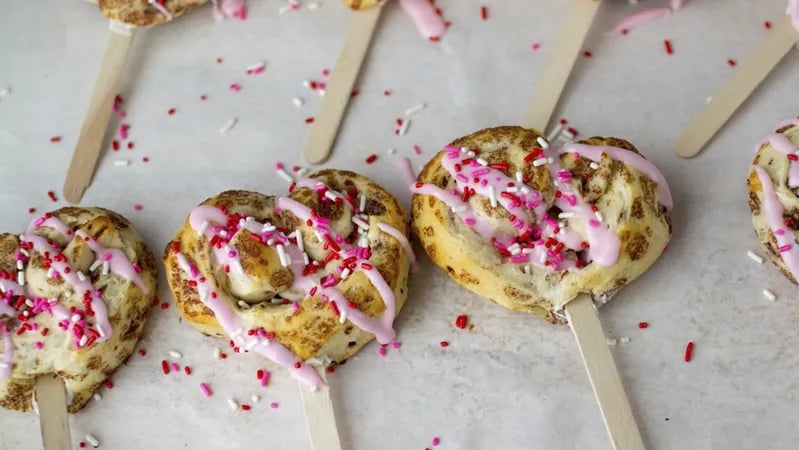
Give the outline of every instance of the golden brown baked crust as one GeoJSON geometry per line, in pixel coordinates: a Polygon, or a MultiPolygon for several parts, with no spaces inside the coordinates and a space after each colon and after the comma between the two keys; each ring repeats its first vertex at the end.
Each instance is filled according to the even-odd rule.
{"type": "MultiPolygon", "coordinates": [[[[797,284],[796,277],[792,274],[779,249],[780,245],[769,223],[765,209],[763,185],[754,167],[760,167],[768,178],[778,198],[777,206],[782,207],[782,229],[794,236],[794,243],[799,237],[799,199],[796,188],[789,187],[789,174],[792,164],[798,164],[788,159],[786,155],[776,149],[770,142],[770,137],[759,143],[747,181],[749,204],[752,214],[753,225],[767,259],[773,263],[788,280],[797,284]]],[[[799,148],[799,126],[789,124],[779,128],[772,136],[783,135],[794,148],[799,148]]],[[[790,259],[795,249],[784,253],[790,259]]]]}
{"type": "MultiPolygon", "coordinates": [[[[375,336],[355,326],[349,319],[342,322],[330,304],[317,295],[306,297],[305,292],[297,289],[292,271],[282,265],[275,247],[253,238],[246,229],[236,231],[230,242],[241,260],[241,267],[246,276],[235,276],[235,270],[226,272],[224,264],[219,264],[206,236],[202,236],[191,226],[190,217],[163,253],[167,278],[180,312],[189,323],[205,334],[222,337],[227,335],[212,311],[202,302],[197,288],[191,285],[191,276],[181,265],[179,253],[195,264],[200,276],[215,280],[219,290],[218,297],[248,329],[264,329],[274,334],[273,338],[301,360],[312,358],[338,363],[353,355],[375,336]],[[271,301],[278,295],[287,301],[276,304],[271,301]]],[[[372,253],[371,263],[388,284],[395,297],[396,314],[406,301],[409,258],[397,240],[379,229],[378,224],[387,224],[407,236],[409,231],[404,212],[395,199],[379,185],[365,177],[351,172],[330,169],[313,173],[308,177],[323,183],[333,190],[346,193],[356,190],[366,196],[365,211],[369,225],[368,238],[372,253]]],[[[225,209],[229,215],[244,215],[262,223],[271,223],[287,235],[298,228],[302,230],[304,248],[312,260],[322,260],[329,252],[308,225],[288,210],[276,211],[277,198],[247,191],[226,191],[201,203],[225,209]]],[[[287,197],[313,209],[319,217],[330,218],[330,228],[343,236],[352,237],[356,228],[352,221],[352,209],[343,204],[328,201],[319,193],[306,187],[297,187],[287,197]]],[[[337,289],[362,312],[371,318],[382,314],[386,308],[385,301],[362,272],[358,271],[336,285],[337,289]]],[[[335,273],[337,261],[333,260],[316,274],[335,273]]]]}
{"type": "MultiPolygon", "coordinates": [[[[140,27],[148,27],[161,24],[167,22],[168,18],[146,0],[99,0],[98,4],[102,13],[110,19],[140,27]]],[[[162,6],[169,11],[173,18],[179,17],[192,9],[205,3],[208,0],[166,0],[162,6]]]]}
{"type": "MultiPolygon", "coordinates": [[[[67,388],[70,412],[77,412],[87,403],[96,389],[129,357],[140,338],[156,292],[157,275],[154,256],[127,220],[114,212],[99,208],[68,207],[49,213],[68,227],[73,235],[65,236],[48,222],[38,227],[32,226],[24,235],[0,234],[0,284],[10,285],[18,281],[16,256],[21,250],[31,254],[24,267],[26,298],[57,298],[61,307],[87,311],[86,306],[72,284],[62,276],[56,277],[48,276],[48,266],[63,255],[72,274],[82,273],[102,295],[102,301],[106,305],[112,332],[108,340],[87,341],[82,348],[77,349],[73,330],[63,331],[55,315],[44,311],[34,315],[28,322],[23,322],[0,313],[0,321],[12,326],[9,334],[13,341],[13,369],[9,378],[0,378],[0,406],[19,411],[31,411],[35,380],[38,376],[54,373],[63,378],[67,388]],[[136,282],[119,275],[116,269],[106,271],[100,266],[90,269],[102,256],[93,251],[81,233],[85,234],[106,249],[118,249],[125,253],[123,258],[113,257],[110,264],[133,269],[138,266],[140,279],[136,282]],[[47,255],[29,247],[30,235],[43,236],[63,250],[47,255]],[[39,328],[17,334],[25,323],[39,328]],[[42,344],[41,350],[36,348],[37,342],[42,344]]],[[[100,313],[83,315],[90,327],[99,321],[100,313]]],[[[9,304],[14,305],[19,298],[16,292],[9,304]]],[[[21,314],[28,308],[21,306],[15,310],[21,314]]],[[[7,298],[0,295],[0,304],[7,298]]],[[[0,338],[0,353],[4,347],[0,338]]]]}
{"type": "MultiPolygon", "coordinates": [[[[617,291],[645,271],[663,251],[671,235],[670,218],[656,196],[656,183],[629,165],[613,160],[604,154],[596,169],[591,167],[591,160],[571,153],[560,154],[560,166],[572,173],[572,181],[585,201],[597,207],[608,227],[618,236],[621,243],[618,259],[610,268],[591,263],[581,269],[557,270],[534,266],[529,274],[522,270],[523,265],[509,262],[492,243],[476,232],[444,202],[431,195],[415,193],[412,202],[413,228],[431,259],[461,285],[510,309],[532,312],[554,323],[562,323],[565,319],[556,314],[572,299],[581,293],[587,293],[597,300],[606,301],[617,291]]],[[[482,130],[454,141],[451,146],[480,150],[479,156],[489,164],[509,164],[502,172],[512,179],[517,171],[523,175],[526,187],[541,193],[541,201],[551,208],[557,192],[550,170],[544,165],[536,167],[528,156],[542,136],[539,132],[518,127],[499,127],[482,130]]],[[[510,223],[518,210],[510,211],[501,206],[493,207],[485,196],[473,195],[468,198],[469,209],[496,229],[517,233],[510,223]]],[[[418,182],[433,185],[448,191],[456,188],[455,179],[441,163],[448,153],[443,150],[428,163],[418,177],[418,182]]],[[[614,146],[639,154],[630,143],[619,139],[594,137],[582,142],[593,146],[614,146]]],[[[562,220],[585,237],[585,225],[569,219],[562,220]]],[[[585,258],[582,252],[565,253],[573,260],[585,258]]],[[[539,219],[529,216],[533,223],[539,219]]]]}

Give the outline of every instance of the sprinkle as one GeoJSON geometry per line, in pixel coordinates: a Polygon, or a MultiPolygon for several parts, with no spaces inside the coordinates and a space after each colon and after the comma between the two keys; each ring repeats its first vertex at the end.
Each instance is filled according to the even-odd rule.
{"type": "Polygon", "coordinates": [[[166,360],[162,360],[161,362],[161,366],[163,374],[166,375],[170,373],[170,369],[169,364],[166,360]]]}
{"type": "Polygon", "coordinates": [[[730,67],[734,67],[738,64],[737,63],[734,59],[729,59],[728,58],[727,63],[730,67]]]}
{"type": "Polygon", "coordinates": [[[385,356],[387,355],[387,351],[385,346],[381,345],[380,345],[378,349],[378,354],[381,356],[385,356]]]}
{"type": "Polygon", "coordinates": [[[776,301],[777,298],[775,294],[771,291],[767,289],[765,289],[763,290],[763,294],[768,300],[772,301],[776,301]]]}
{"type": "Polygon", "coordinates": [[[239,409],[239,405],[238,404],[233,398],[228,398],[227,400],[228,404],[231,408],[234,411],[239,409]]]}
{"type": "Polygon", "coordinates": [[[389,96],[391,95],[391,91],[389,90],[384,90],[383,94],[385,95],[383,96],[389,96]]]}
{"type": "Polygon", "coordinates": [[[237,123],[237,118],[233,117],[229,119],[228,120],[219,130],[220,134],[224,134],[231,130],[237,123]]]}
{"type": "Polygon", "coordinates": [[[256,395],[252,395],[251,399],[253,403],[256,403],[260,401],[260,396],[256,395]]]}
{"type": "Polygon", "coordinates": [[[25,284],[25,274],[23,271],[19,271],[17,275],[17,283],[22,286],[26,285],[25,284]]]}
{"type": "Polygon", "coordinates": [[[279,403],[277,402],[273,402],[271,403],[270,404],[270,408],[275,409],[279,407],[279,403]]]}
{"type": "Polygon", "coordinates": [[[619,342],[623,344],[629,343],[631,339],[629,336],[625,336],[620,338],[619,337],[619,342]]]}
{"type": "Polygon", "coordinates": [[[786,244],[778,248],[779,252],[784,253],[790,251],[791,247],[791,245],[790,244],[786,244]]]}
{"type": "Polygon", "coordinates": [[[488,189],[489,191],[489,195],[490,203],[492,207],[497,207],[497,200],[495,190],[493,185],[489,185],[488,189]]]}
{"type": "Polygon", "coordinates": [[[230,85],[230,90],[234,92],[238,92],[241,90],[241,86],[235,83],[234,83],[230,85]]]}
{"type": "Polygon", "coordinates": [[[545,158],[540,158],[533,161],[533,165],[536,167],[539,167],[548,163],[548,159],[544,157],[545,158]]]}
{"type": "Polygon", "coordinates": [[[438,446],[440,443],[440,438],[438,437],[433,437],[431,444],[434,446],[438,446]]]}
{"type": "Polygon", "coordinates": [[[648,322],[639,322],[638,327],[639,329],[643,329],[648,328],[649,325],[648,322]]]}
{"type": "Polygon", "coordinates": [[[449,342],[447,341],[442,341],[439,343],[440,347],[445,348],[449,346],[449,342]]]}
{"type": "Polygon", "coordinates": [[[313,117],[308,117],[305,119],[305,123],[308,124],[312,124],[314,122],[315,118],[313,117]]]}
{"type": "Polygon", "coordinates": [[[591,162],[589,165],[590,168],[594,170],[598,169],[599,168],[599,164],[595,162],[591,162]]]}
{"type": "Polygon", "coordinates": [[[583,55],[586,57],[592,57],[592,52],[591,52],[587,50],[583,52],[583,55]]]}
{"type": "Polygon", "coordinates": [[[57,202],[58,200],[54,191],[48,191],[47,196],[48,194],[48,196],[52,202],[57,202]]]}
{"type": "Polygon", "coordinates": [[[276,247],[280,261],[283,267],[287,267],[289,265],[288,258],[288,257],[282,244],[278,244],[276,247]]]}
{"type": "Polygon", "coordinates": [[[102,275],[104,276],[109,274],[110,270],[110,266],[108,261],[103,261],[102,264],[102,275]]]}
{"type": "Polygon", "coordinates": [[[200,388],[206,397],[208,397],[212,396],[212,391],[208,384],[204,383],[200,383],[200,388]]]}
{"type": "Polygon", "coordinates": [[[217,348],[215,348],[214,351],[214,358],[219,359],[221,359],[221,350],[217,348]]]}
{"type": "Polygon", "coordinates": [[[367,164],[371,164],[377,160],[377,155],[375,154],[370,154],[365,160],[365,161],[367,164]]]}
{"type": "Polygon", "coordinates": [[[692,354],[694,346],[694,342],[688,342],[685,349],[684,356],[684,361],[686,362],[690,362],[692,358],[692,354]]]}
{"type": "Polygon", "coordinates": [[[94,436],[90,434],[86,434],[85,437],[86,441],[87,441],[95,448],[99,447],[100,443],[94,436]]]}
{"type": "Polygon", "coordinates": [[[93,399],[97,402],[100,402],[98,401],[102,400],[102,396],[99,392],[95,392],[93,395],[93,399]]]}
{"type": "Polygon", "coordinates": [[[115,160],[113,164],[115,165],[113,166],[120,167],[129,166],[130,164],[130,160],[115,160]]]}
{"type": "Polygon", "coordinates": [[[265,62],[262,61],[251,65],[246,68],[246,72],[244,72],[248,75],[260,74],[264,72],[265,70],[265,62]]]}
{"type": "Polygon", "coordinates": [[[279,175],[285,180],[290,183],[294,182],[294,177],[293,179],[292,175],[287,172],[281,166],[276,169],[276,170],[278,174],[279,175]]]}
{"type": "Polygon", "coordinates": [[[670,40],[664,40],[664,47],[666,51],[667,54],[672,55],[673,53],[673,49],[670,40]]]}
{"type": "Polygon", "coordinates": [[[190,376],[192,374],[192,370],[190,366],[188,366],[188,365],[184,367],[184,373],[188,376],[190,376]]]}
{"type": "Polygon", "coordinates": [[[304,102],[304,101],[302,98],[298,97],[294,97],[293,100],[292,100],[295,107],[299,107],[303,106],[304,102]]]}
{"type": "Polygon", "coordinates": [[[406,135],[408,129],[410,124],[410,119],[405,119],[400,126],[399,130],[398,131],[398,135],[402,136],[406,135]]]}
{"type": "Polygon", "coordinates": [[[423,103],[417,105],[410,108],[406,109],[405,113],[406,117],[409,117],[417,113],[426,108],[426,105],[423,103]]]}
{"type": "Polygon", "coordinates": [[[468,321],[468,319],[467,315],[460,315],[456,317],[455,326],[460,329],[465,329],[467,325],[468,321]]]}
{"type": "Polygon", "coordinates": [[[764,259],[750,250],[746,252],[748,253],[746,254],[750,257],[749,258],[756,262],[756,263],[761,264],[764,262],[764,259]]]}
{"type": "Polygon", "coordinates": [[[617,339],[613,338],[607,338],[606,341],[607,345],[611,346],[615,346],[617,343],[617,339]]]}
{"type": "Polygon", "coordinates": [[[177,359],[180,359],[184,356],[179,352],[174,350],[170,350],[169,353],[170,356],[177,359]]]}

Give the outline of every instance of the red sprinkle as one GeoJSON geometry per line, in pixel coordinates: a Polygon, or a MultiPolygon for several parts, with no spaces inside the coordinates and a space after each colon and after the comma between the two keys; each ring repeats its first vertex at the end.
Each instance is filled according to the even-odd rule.
{"type": "Polygon", "coordinates": [[[391,95],[391,91],[389,90],[385,90],[384,92],[384,96],[389,96],[391,95]]]}
{"type": "Polygon", "coordinates": [[[738,64],[737,63],[736,61],[732,59],[728,59],[727,62],[727,63],[730,67],[734,67],[738,64]]]}
{"type": "Polygon", "coordinates": [[[80,448],[84,448],[86,447],[86,443],[84,441],[80,441],[78,445],[79,445],[80,448]]]}
{"type": "Polygon", "coordinates": [[[294,368],[296,369],[300,369],[302,365],[301,362],[297,362],[294,364],[294,368]]]}
{"type": "Polygon", "coordinates": [[[166,375],[170,373],[169,363],[165,360],[162,360],[161,365],[162,371],[164,375],[166,375]]]}
{"type": "Polygon", "coordinates": [[[251,408],[251,406],[247,404],[242,404],[241,407],[241,409],[245,411],[249,411],[251,408]]]}
{"type": "Polygon", "coordinates": [[[61,137],[59,136],[54,136],[50,138],[50,142],[53,143],[57,143],[61,141],[61,137]]]}
{"type": "Polygon", "coordinates": [[[767,29],[771,29],[772,25],[770,21],[765,21],[764,23],[764,27],[767,29]]]}
{"type": "Polygon", "coordinates": [[[684,361],[686,362],[690,362],[692,358],[692,354],[694,346],[694,342],[688,342],[685,349],[684,357],[684,361]]]}
{"type": "Polygon", "coordinates": [[[648,328],[649,325],[648,322],[639,322],[638,326],[641,330],[642,329],[648,328]]]}
{"type": "Polygon", "coordinates": [[[174,115],[176,111],[176,109],[175,108],[171,108],[168,110],[168,114],[170,115],[174,115]]]}
{"type": "Polygon", "coordinates": [[[583,55],[586,57],[592,57],[592,52],[591,52],[587,50],[583,52],[583,55]]]}
{"type": "Polygon", "coordinates": [[[376,154],[370,154],[365,160],[365,161],[367,164],[371,164],[378,159],[376,154]]]}
{"type": "Polygon", "coordinates": [[[207,95],[201,95],[200,99],[202,100],[200,101],[204,101],[207,100],[207,95]]]}
{"type": "Polygon", "coordinates": [[[112,142],[112,147],[113,151],[118,151],[120,146],[119,142],[115,140],[113,141],[112,142]]]}
{"type": "Polygon", "coordinates": [[[106,379],[108,380],[105,380],[104,384],[107,389],[113,389],[114,385],[112,381],[110,379],[106,379]]]}
{"type": "Polygon", "coordinates": [[[164,310],[168,309],[169,305],[168,303],[164,302],[160,304],[160,306],[162,310],[164,310]]]}
{"type": "Polygon", "coordinates": [[[31,208],[28,209],[28,213],[30,214],[34,214],[36,212],[36,208],[31,207],[31,208]]]}
{"type": "Polygon", "coordinates": [[[445,348],[449,346],[449,342],[447,341],[441,341],[440,343],[440,347],[445,348]]]}
{"type": "Polygon", "coordinates": [[[487,7],[483,6],[481,8],[481,17],[483,21],[487,20],[488,16],[488,12],[487,7]]]}
{"type": "Polygon", "coordinates": [[[671,42],[668,40],[664,40],[664,46],[667,53],[667,54],[671,55],[673,54],[673,50],[671,42]]]}
{"type": "Polygon", "coordinates": [[[468,321],[468,319],[467,315],[460,315],[456,317],[455,326],[460,329],[465,329],[467,325],[468,321]]]}
{"type": "Polygon", "coordinates": [[[185,366],[184,369],[185,374],[190,376],[192,372],[190,366],[185,366]]]}
{"type": "Polygon", "coordinates": [[[54,191],[48,191],[48,193],[47,194],[51,201],[55,202],[59,201],[58,200],[54,191]]]}
{"type": "Polygon", "coordinates": [[[353,89],[351,93],[351,98],[353,98],[359,95],[359,90],[357,89],[353,89]]]}
{"type": "Polygon", "coordinates": [[[314,122],[315,118],[313,117],[309,117],[305,119],[305,123],[308,124],[310,124],[314,122]]]}

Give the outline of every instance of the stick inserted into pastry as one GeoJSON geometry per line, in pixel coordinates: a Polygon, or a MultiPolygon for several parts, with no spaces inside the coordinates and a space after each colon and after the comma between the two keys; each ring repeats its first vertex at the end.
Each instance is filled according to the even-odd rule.
{"type": "MultiPolygon", "coordinates": [[[[300,385],[300,395],[302,403],[303,412],[306,419],[306,425],[312,450],[340,450],[342,449],[334,412],[334,408],[330,394],[330,389],[326,386],[320,389],[314,390],[308,389],[307,386],[300,385]]],[[[319,372],[320,377],[326,384],[327,381],[323,367],[319,372]]]]}
{"type": "Polygon", "coordinates": [[[62,379],[52,375],[45,375],[37,378],[35,389],[39,415],[42,440],[44,450],[72,450],[72,445],[68,419],[66,395],[66,389],[62,379]]]}
{"type": "Polygon", "coordinates": [[[572,6],[566,17],[566,22],[556,40],[546,64],[533,92],[532,97],[523,116],[522,125],[527,127],[546,130],[563,91],[568,81],[571,71],[583,45],[586,36],[591,27],[601,0],[573,0],[572,6]]]}
{"type": "Polygon", "coordinates": [[[111,118],[113,103],[124,72],[125,64],[138,27],[149,27],[164,23],[205,2],[205,0],[175,0],[168,2],[165,7],[155,0],[88,0],[93,3],[97,3],[102,13],[109,18],[109,38],[74,152],[67,172],[63,190],[64,198],[71,203],[79,203],[85,191],[91,183],[102,149],[103,141],[111,118]]]}
{"type": "Polygon", "coordinates": [[[156,270],[153,255],[126,219],[110,211],[98,208],[63,208],[35,219],[23,234],[0,234],[0,407],[24,412],[34,409],[34,398],[38,406],[44,450],[71,449],[67,411],[74,413],[82,409],[101,385],[131,354],[140,337],[156,291],[156,270]]]}
{"type": "Polygon", "coordinates": [[[790,17],[785,17],[770,33],[768,37],[758,48],[752,57],[740,67],[712,98],[702,111],[691,121],[677,140],[674,153],[684,158],[694,157],[705,147],[736,111],[765,79],[785,56],[799,41],[799,24],[793,24],[790,17]]]}
{"type": "Polygon", "coordinates": [[[412,187],[413,228],[432,260],[463,286],[510,309],[531,312],[555,323],[570,323],[588,371],[615,449],[643,449],[643,443],[592,302],[604,303],[629,282],[641,275],[660,256],[671,236],[669,213],[673,202],[664,176],[626,140],[597,137],[553,147],[535,130],[516,127],[501,127],[482,130],[454,141],[428,163],[412,187]]]}
{"type": "Polygon", "coordinates": [[[304,406],[314,450],[335,449],[338,440],[332,406],[326,384],[317,371],[344,361],[373,339],[386,346],[395,339],[393,320],[406,301],[408,273],[413,256],[407,237],[409,231],[403,210],[391,194],[369,179],[348,171],[324,170],[292,183],[287,197],[272,197],[246,191],[229,191],[210,198],[194,209],[164,254],[167,277],[178,308],[185,320],[205,334],[228,338],[235,352],[255,352],[283,367],[307,389],[317,389],[316,393],[303,393],[304,406]]]}
{"type": "Polygon", "coordinates": [[[310,130],[305,144],[304,157],[308,163],[317,164],[326,160],[330,154],[362,65],[367,53],[384,4],[380,3],[375,6],[366,10],[353,12],[349,30],[343,46],[325,89],[325,94],[310,130]]]}

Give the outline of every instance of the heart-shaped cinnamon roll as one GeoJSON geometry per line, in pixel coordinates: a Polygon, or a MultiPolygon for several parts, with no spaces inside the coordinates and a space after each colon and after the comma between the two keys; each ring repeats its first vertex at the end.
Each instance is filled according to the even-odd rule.
{"type": "Polygon", "coordinates": [[[182,15],[196,7],[204,4],[208,0],[99,0],[98,2],[101,12],[110,19],[140,27],[150,27],[164,23],[182,15]]]}
{"type": "Polygon", "coordinates": [[[228,338],[235,352],[256,352],[287,368],[292,375],[311,386],[322,386],[322,382],[314,369],[303,361],[311,358],[340,362],[352,355],[375,336],[382,345],[394,340],[393,320],[406,300],[409,265],[413,257],[406,236],[409,230],[403,210],[392,196],[380,186],[367,178],[348,171],[322,170],[292,185],[288,197],[273,197],[245,191],[227,191],[207,200],[191,212],[183,227],[165,250],[164,258],[169,283],[182,316],[203,333],[228,338]]]}
{"type": "Polygon", "coordinates": [[[132,352],[141,335],[156,292],[156,271],[154,256],[127,220],[114,212],[98,208],[67,207],[47,214],[35,220],[22,235],[0,234],[0,406],[21,411],[31,410],[36,377],[53,373],[63,378],[70,398],[69,412],[81,410],[96,390],[132,352]]]}
{"type": "Polygon", "coordinates": [[[799,118],[785,121],[778,126],[777,131],[760,141],[756,147],[756,154],[747,182],[749,194],[749,204],[752,211],[753,224],[764,250],[766,257],[779,268],[786,278],[795,283],[799,280],[799,211],[799,197],[797,193],[799,186],[799,118]]]}
{"type": "Polygon", "coordinates": [[[560,313],[566,304],[583,292],[604,303],[618,290],[644,272],[664,250],[672,234],[668,211],[672,206],[671,194],[663,175],[628,142],[611,138],[594,138],[557,147],[549,145],[538,131],[515,127],[500,127],[480,131],[454,141],[428,163],[411,189],[414,194],[412,204],[413,226],[430,258],[461,285],[508,308],[533,312],[553,322],[564,322],[560,313]]]}

